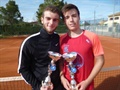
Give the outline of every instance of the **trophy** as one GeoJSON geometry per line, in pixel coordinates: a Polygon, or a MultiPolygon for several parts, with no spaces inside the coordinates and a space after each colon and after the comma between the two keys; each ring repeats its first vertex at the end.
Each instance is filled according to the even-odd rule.
{"type": "Polygon", "coordinates": [[[69,63],[68,66],[68,67],[70,71],[71,81],[70,82],[71,86],[71,90],[79,90],[76,88],[76,84],[77,84],[74,78],[75,75],[73,75],[77,72],[77,68],[76,70],[74,63],[73,65],[73,62],[76,58],[77,57],[77,53],[75,52],[69,52],[71,53],[66,53],[62,55],[65,60],[69,63]]]}
{"type": "Polygon", "coordinates": [[[48,66],[48,76],[46,77],[44,83],[42,80],[42,86],[44,87],[48,86],[49,88],[52,84],[50,76],[53,70],[54,72],[56,69],[55,61],[59,60],[61,58],[61,54],[57,53],[58,52],[48,51],[49,57],[52,58],[51,62],[48,66]]]}

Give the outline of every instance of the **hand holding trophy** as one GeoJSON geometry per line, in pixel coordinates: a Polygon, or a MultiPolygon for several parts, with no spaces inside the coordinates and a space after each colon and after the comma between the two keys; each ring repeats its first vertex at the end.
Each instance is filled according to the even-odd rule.
{"type": "Polygon", "coordinates": [[[48,76],[46,77],[44,83],[42,80],[42,86],[44,87],[48,87],[48,90],[52,90],[53,88],[53,87],[50,76],[53,70],[54,72],[56,69],[56,67],[55,62],[61,58],[61,54],[57,53],[58,52],[48,51],[49,57],[52,58],[51,62],[48,66],[48,76]]]}
{"type": "Polygon", "coordinates": [[[71,90],[78,90],[76,86],[77,83],[76,82],[74,78],[74,74],[77,72],[77,68],[76,70],[74,63],[73,65],[73,62],[76,58],[77,57],[77,53],[75,52],[69,52],[71,53],[67,53],[63,54],[63,58],[68,62],[69,62],[68,67],[70,71],[71,79],[70,83],[71,85],[71,90]]]}

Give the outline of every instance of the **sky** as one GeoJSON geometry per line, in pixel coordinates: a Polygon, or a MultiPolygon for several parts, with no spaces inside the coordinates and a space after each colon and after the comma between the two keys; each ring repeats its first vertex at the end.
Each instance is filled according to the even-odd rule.
{"type": "MultiPolygon", "coordinates": [[[[102,18],[107,19],[108,15],[110,15],[114,13],[120,12],[120,0],[64,0],[64,2],[71,3],[76,5],[80,11],[80,17],[82,21],[89,20],[100,19],[102,18]]],[[[19,10],[24,19],[24,21],[29,22],[36,21],[36,13],[38,10],[40,4],[44,3],[44,0],[15,0],[15,1],[19,8],[19,10]]],[[[9,0],[0,0],[0,6],[6,7],[6,3],[7,4],[9,0]]]]}

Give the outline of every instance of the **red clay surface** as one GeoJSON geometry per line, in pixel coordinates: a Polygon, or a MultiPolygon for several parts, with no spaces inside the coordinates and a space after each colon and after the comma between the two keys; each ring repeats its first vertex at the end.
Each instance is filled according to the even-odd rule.
{"type": "MultiPolygon", "coordinates": [[[[22,42],[26,37],[10,37],[12,38],[0,39],[0,77],[4,77],[17,76],[21,76],[17,73],[18,61],[18,56],[20,45],[22,42]]],[[[100,36],[100,39],[102,43],[104,49],[105,55],[105,61],[104,68],[112,67],[116,66],[120,66],[120,38],[116,38],[103,36],[100,36]]],[[[97,88],[96,90],[118,90],[114,88],[118,88],[118,85],[120,85],[120,83],[117,83],[119,79],[120,82],[120,69],[112,72],[107,71],[109,72],[106,72],[111,75],[107,75],[102,72],[98,74],[98,75],[95,80],[96,80],[95,83],[95,87],[97,88]],[[108,89],[105,88],[107,87],[103,85],[106,85],[105,81],[103,80],[108,79],[108,82],[112,81],[114,85],[113,89],[111,87],[109,83],[107,83],[110,88],[108,89]],[[115,80],[116,78],[117,82],[115,81],[117,84],[116,84],[111,80],[115,80]],[[98,79],[101,78],[103,79],[98,79]],[[106,89],[103,89],[104,88],[106,89]]],[[[6,88],[8,89],[5,89],[5,85],[4,87],[3,84],[0,83],[0,90],[28,90],[30,89],[26,88],[28,89],[23,88],[23,89],[22,88],[18,89],[19,85],[17,85],[17,89],[9,89],[9,87],[6,88]]],[[[25,83],[22,81],[24,86],[25,83]]],[[[14,85],[16,86],[15,83],[14,85]]],[[[118,89],[120,90],[120,88],[118,89]]]]}

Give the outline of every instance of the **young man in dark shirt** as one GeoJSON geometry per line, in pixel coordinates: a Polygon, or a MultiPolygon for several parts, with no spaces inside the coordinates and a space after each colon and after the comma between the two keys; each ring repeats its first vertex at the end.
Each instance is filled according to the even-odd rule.
{"type": "MultiPolygon", "coordinates": [[[[25,81],[26,82],[31,85],[33,90],[47,90],[49,89],[43,89],[45,88],[41,87],[42,85],[42,81],[47,77],[48,73],[48,65],[50,64],[51,60],[51,59],[48,54],[48,51],[52,51],[60,53],[59,52],[59,35],[54,32],[59,23],[60,17],[60,12],[57,7],[53,6],[49,6],[44,9],[41,19],[41,23],[43,24],[43,28],[41,28],[40,32],[39,32],[35,34],[31,35],[24,40],[20,48],[19,57],[19,59],[18,74],[19,72],[25,81]]],[[[51,77],[51,81],[53,85],[53,89],[52,88],[50,89],[49,90],[62,90],[61,87],[59,75],[58,61],[56,59],[55,65],[56,63],[56,70],[52,72],[51,77]]]]}

